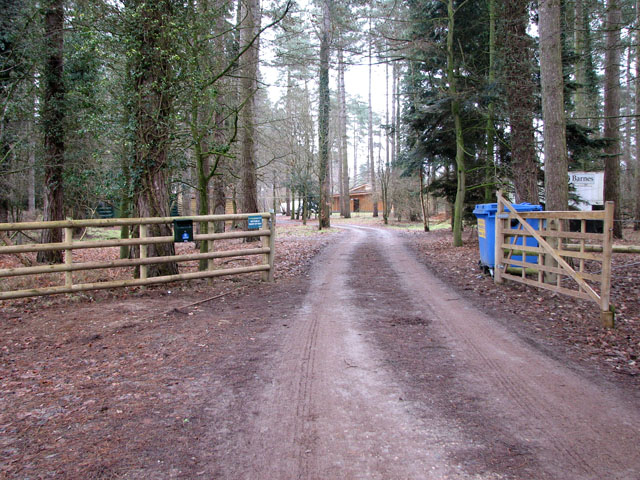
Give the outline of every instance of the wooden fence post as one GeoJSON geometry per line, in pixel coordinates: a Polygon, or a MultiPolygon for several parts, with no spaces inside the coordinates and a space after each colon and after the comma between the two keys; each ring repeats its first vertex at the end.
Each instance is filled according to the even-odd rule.
{"type": "MultiPolygon", "coordinates": [[[[140,259],[147,258],[148,254],[148,244],[140,244],[140,259]]],[[[148,273],[148,266],[143,264],[144,265],[140,265],[140,279],[147,279],[148,273]]],[[[139,238],[143,239],[147,237],[147,225],[141,224],[139,227],[139,238]]]]}
{"type": "Polygon", "coordinates": [[[269,237],[262,237],[262,245],[269,248],[269,253],[264,255],[263,264],[269,265],[269,270],[263,272],[262,277],[263,281],[270,282],[274,282],[274,269],[275,247],[275,238],[276,216],[275,212],[271,212],[268,220],[270,233],[269,237]]]}
{"type": "MultiPolygon", "coordinates": [[[[73,228],[65,228],[64,231],[65,236],[64,239],[64,243],[69,247],[65,251],[65,266],[71,269],[73,261],[73,228]]],[[[73,272],[70,270],[65,272],[65,286],[69,288],[73,286],[73,272]]]]}
{"type": "MultiPolygon", "coordinates": [[[[207,224],[207,232],[208,234],[212,234],[215,230],[214,222],[210,220],[207,224]]],[[[214,240],[207,240],[207,252],[209,253],[213,252],[214,246],[214,240]]],[[[211,258],[207,260],[207,270],[210,271],[214,270],[214,260],[215,259],[211,258]]]]}
{"type": "Polygon", "coordinates": [[[494,222],[495,235],[494,242],[495,242],[494,249],[494,283],[499,284],[503,283],[502,274],[502,264],[503,252],[502,248],[503,238],[503,221],[500,217],[504,211],[504,206],[502,194],[502,190],[497,192],[497,209],[494,222]]]}
{"type": "Polygon", "coordinates": [[[603,253],[601,277],[601,290],[600,294],[601,304],[601,316],[604,327],[609,328],[613,328],[615,323],[615,316],[614,312],[611,308],[610,301],[611,273],[612,246],[613,240],[614,212],[614,202],[608,200],[605,204],[605,213],[603,231],[604,235],[603,246],[603,253]]]}
{"type": "MultiPolygon", "coordinates": [[[[544,276],[544,282],[548,284],[554,284],[557,286],[561,286],[557,283],[561,281],[561,275],[551,272],[545,272],[544,276]]],[[[546,227],[544,230],[553,231],[559,231],[561,222],[560,218],[550,218],[546,220],[546,227]]],[[[544,255],[544,265],[548,267],[554,268],[558,266],[557,262],[553,257],[553,256],[548,253],[544,255]]],[[[560,245],[560,237],[547,237],[546,240],[549,245],[556,251],[560,245]]],[[[543,230],[541,226],[540,230],[543,230]]]]}

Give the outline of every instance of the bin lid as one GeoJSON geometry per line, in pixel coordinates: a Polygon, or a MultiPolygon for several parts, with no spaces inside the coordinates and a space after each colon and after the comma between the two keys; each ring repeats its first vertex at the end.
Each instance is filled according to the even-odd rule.
{"type": "Polygon", "coordinates": [[[488,215],[493,214],[497,212],[497,203],[487,203],[485,204],[477,204],[473,210],[473,214],[478,215],[488,215]]]}
{"type": "MultiPolygon", "coordinates": [[[[473,214],[478,215],[494,215],[497,211],[497,203],[488,203],[484,204],[477,204],[474,209],[473,214]]],[[[526,202],[518,204],[512,204],[516,212],[542,211],[542,205],[536,205],[526,202]]],[[[509,211],[508,207],[505,211],[509,211]]]]}

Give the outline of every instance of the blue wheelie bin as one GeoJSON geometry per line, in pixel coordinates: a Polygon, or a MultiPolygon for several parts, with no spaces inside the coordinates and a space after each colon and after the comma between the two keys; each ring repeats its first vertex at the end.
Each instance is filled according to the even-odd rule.
{"type": "MultiPolygon", "coordinates": [[[[492,271],[495,266],[495,218],[497,211],[497,203],[490,203],[486,204],[477,204],[473,212],[477,219],[480,257],[480,263],[481,267],[492,271]]],[[[515,211],[520,212],[541,211],[543,206],[527,203],[513,204],[515,211]]],[[[538,247],[538,242],[532,237],[526,237],[526,246],[538,247]]],[[[535,229],[539,229],[539,219],[530,219],[526,221],[535,229]]],[[[531,255],[527,257],[526,261],[532,263],[537,263],[537,256],[531,255]]],[[[514,240],[516,245],[522,245],[523,236],[514,240]]],[[[511,228],[518,228],[519,222],[513,219],[511,228]]],[[[522,255],[512,255],[513,260],[521,260],[522,255]]],[[[514,239],[511,240],[513,244],[514,239]]]]}

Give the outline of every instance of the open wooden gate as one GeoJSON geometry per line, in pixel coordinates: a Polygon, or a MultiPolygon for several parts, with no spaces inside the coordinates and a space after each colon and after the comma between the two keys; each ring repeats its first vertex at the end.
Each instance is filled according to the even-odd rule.
{"type": "Polygon", "coordinates": [[[606,202],[604,211],[548,211],[518,212],[498,191],[498,202],[495,229],[495,283],[502,283],[505,279],[592,301],[599,305],[603,323],[607,327],[614,327],[614,315],[610,300],[612,239],[614,202],[606,202]],[[587,221],[602,221],[602,233],[587,232],[587,221]]]}

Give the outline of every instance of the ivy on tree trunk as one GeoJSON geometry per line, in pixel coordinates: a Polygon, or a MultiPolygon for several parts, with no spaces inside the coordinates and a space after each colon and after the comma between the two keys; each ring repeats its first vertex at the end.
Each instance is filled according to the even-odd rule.
{"type": "Polygon", "coordinates": [[[257,81],[259,54],[259,44],[255,39],[260,29],[260,7],[259,0],[248,0],[243,3],[242,22],[240,26],[240,42],[243,47],[251,44],[240,60],[242,74],[240,91],[244,104],[239,114],[241,141],[241,150],[240,155],[241,159],[242,197],[241,208],[243,213],[252,213],[258,211],[257,191],[257,171],[255,141],[256,130],[255,125],[257,81]]]}
{"type": "Polygon", "coordinates": [[[319,173],[320,195],[320,210],[319,229],[330,228],[331,203],[329,149],[329,118],[330,100],[329,81],[330,31],[331,25],[329,0],[324,0],[323,5],[323,14],[320,46],[319,102],[318,126],[319,142],[319,173]]]}
{"type": "MultiPolygon", "coordinates": [[[[131,172],[134,206],[139,217],[169,217],[169,188],[168,183],[169,155],[172,127],[174,74],[172,68],[174,41],[172,34],[174,1],[168,0],[159,0],[155,2],[146,2],[142,0],[132,0],[127,4],[136,21],[132,23],[131,38],[132,71],[130,77],[133,81],[135,130],[133,163],[131,172]]],[[[148,272],[149,277],[177,274],[178,268],[175,262],[149,265],[148,272]]],[[[148,245],[148,257],[175,255],[173,242],[148,245]]],[[[148,236],[172,236],[171,227],[165,224],[149,225],[148,236]]]]}
{"type": "MultiPolygon", "coordinates": [[[[64,219],[63,188],[63,174],[65,147],[64,139],[65,135],[64,123],[65,119],[65,88],[63,78],[63,57],[64,39],[63,35],[64,21],[64,2],[60,0],[50,0],[44,3],[45,39],[45,46],[46,52],[43,72],[44,94],[41,117],[44,134],[45,175],[44,210],[43,221],[54,221],[64,219]]],[[[37,253],[37,261],[43,263],[61,263],[63,259],[62,251],[42,251],[37,253]]],[[[44,229],[41,238],[41,243],[57,243],[62,242],[62,229],[44,229]]]]}

